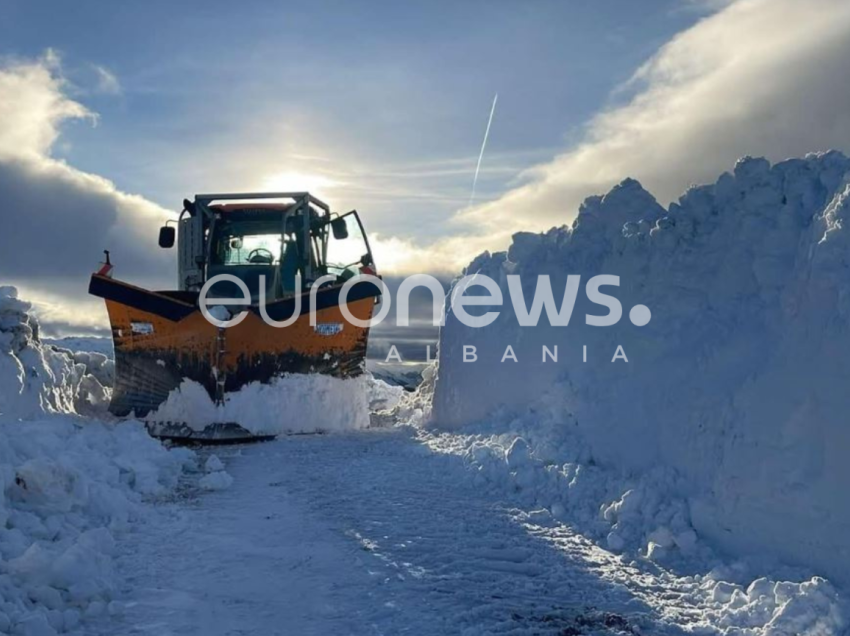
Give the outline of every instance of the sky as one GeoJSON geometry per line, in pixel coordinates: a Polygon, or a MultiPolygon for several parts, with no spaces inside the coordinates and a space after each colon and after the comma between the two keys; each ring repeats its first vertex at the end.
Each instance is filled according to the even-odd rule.
{"type": "Polygon", "coordinates": [[[850,52],[850,4],[844,0],[702,0],[477,2],[239,2],[54,3],[0,0],[0,213],[7,227],[0,237],[0,283],[14,283],[40,310],[47,329],[58,334],[103,330],[107,321],[99,300],[86,297],[87,278],[106,248],[111,249],[117,278],[160,289],[174,285],[174,254],[157,249],[155,235],[161,222],[178,211],[183,198],[203,191],[312,190],[339,210],[359,209],[374,243],[378,267],[388,275],[427,272],[454,275],[480,251],[506,248],[514,231],[539,231],[571,222],[585,196],[603,193],[627,177],[636,177],[666,206],[691,184],[713,181],[743,155],[763,155],[775,160],[830,148],[850,150],[850,86],[844,79],[850,52]],[[474,171],[493,97],[499,95],[474,201],[470,199],[474,171]]]}

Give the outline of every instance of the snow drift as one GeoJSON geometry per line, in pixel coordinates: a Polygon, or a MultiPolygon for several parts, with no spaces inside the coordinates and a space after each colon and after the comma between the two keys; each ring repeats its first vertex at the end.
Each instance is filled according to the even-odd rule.
{"type": "MultiPolygon", "coordinates": [[[[466,272],[486,274],[498,282],[506,300],[496,321],[488,327],[471,330],[450,314],[440,336],[440,358],[431,418],[437,426],[452,427],[487,420],[503,422],[549,420],[587,444],[586,458],[641,475],[662,469],[670,495],[682,497],[681,533],[691,526],[714,543],[741,554],[768,552],[850,583],[850,504],[845,491],[850,479],[850,398],[845,386],[850,375],[850,229],[850,160],[837,151],[771,165],[764,159],[744,159],[712,185],[693,188],[666,211],[634,180],[625,181],[605,196],[587,198],[571,228],[555,228],[544,234],[517,233],[508,252],[479,256],[466,272]],[[520,327],[508,299],[508,274],[520,274],[527,306],[534,293],[538,275],[549,274],[559,306],[568,275],[620,275],[620,289],[607,288],[623,302],[624,318],[613,328],[587,326],[583,315],[605,313],[580,293],[568,327],[551,327],[544,313],[538,327],[520,327]],[[639,303],[652,309],[652,322],[639,328],[628,321],[629,309],[639,303]],[[477,346],[478,362],[463,362],[462,346],[477,346]],[[558,350],[558,361],[542,361],[542,346],[558,350]],[[510,344],[518,361],[499,362],[510,344]],[[620,344],[629,360],[610,361],[620,344]]],[[[634,507],[637,513],[648,504],[637,499],[609,512],[615,517],[634,507]]]]}
{"type": "Polygon", "coordinates": [[[194,462],[193,452],[183,449],[169,451],[149,437],[139,421],[113,425],[77,415],[105,413],[113,367],[111,360],[101,353],[72,352],[41,342],[37,320],[29,313],[30,304],[18,299],[15,288],[0,286],[0,633],[48,636],[61,632],[86,631],[85,622],[103,614],[121,612],[120,602],[115,601],[117,578],[113,570],[114,537],[145,512],[141,498],[164,494],[174,486],[184,467],[194,462]]]}

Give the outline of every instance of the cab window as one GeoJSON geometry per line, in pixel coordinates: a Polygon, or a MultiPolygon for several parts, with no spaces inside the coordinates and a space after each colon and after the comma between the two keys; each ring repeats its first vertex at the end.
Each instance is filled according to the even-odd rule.
{"type": "Polygon", "coordinates": [[[356,214],[352,212],[336,219],[337,223],[343,219],[345,223],[345,231],[336,233],[346,238],[336,238],[333,231],[328,231],[326,258],[325,262],[328,273],[341,275],[345,272],[349,274],[357,274],[361,265],[361,260],[369,251],[366,240],[356,214]]]}

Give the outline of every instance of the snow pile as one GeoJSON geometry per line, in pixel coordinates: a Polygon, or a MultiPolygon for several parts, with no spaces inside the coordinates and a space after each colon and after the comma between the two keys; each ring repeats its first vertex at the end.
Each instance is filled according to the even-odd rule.
{"type": "Polygon", "coordinates": [[[101,354],[76,354],[41,343],[38,322],[30,313],[31,304],[17,298],[17,289],[4,285],[0,290],[0,415],[22,418],[38,417],[45,413],[95,412],[106,408],[109,400],[109,391],[103,386],[111,383],[113,363],[101,354]]]}
{"type": "Polygon", "coordinates": [[[166,400],[158,409],[147,416],[147,420],[183,423],[195,430],[201,430],[213,423],[237,423],[255,435],[275,435],[285,433],[327,432],[363,429],[369,426],[369,385],[371,378],[367,375],[345,380],[323,375],[290,374],[274,379],[270,384],[252,383],[233,393],[229,393],[223,405],[216,405],[202,385],[190,380],[184,380],[180,387],[171,392],[166,400]]]}
{"type": "Polygon", "coordinates": [[[81,621],[103,614],[121,612],[120,603],[113,600],[116,583],[112,562],[115,535],[143,514],[142,497],[161,494],[174,486],[185,464],[192,461],[192,452],[182,449],[168,451],[148,436],[139,421],[111,426],[56,414],[43,420],[24,423],[0,421],[0,619],[0,632],[46,636],[75,629],[81,621]]]}
{"type": "Polygon", "coordinates": [[[547,466],[547,479],[566,500],[574,497],[570,487],[601,490],[588,500],[609,501],[602,513],[588,508],[589,522],[610,525],[611,548],[637,539],[656,545],[658,552],[692,550],[689,530],[736,554],[774,554],[845,583],[850,582],[850,502],[845,491],[850,479],[850,429],[847,425],[850,398],[845,385],[850,372],[850,227],[844,228],[850,209],[850,159],[834,151],[771,165],[764,159],[744,159],[713,185],[693,188],[666,211],[636,182],[628,179],[605,196],[588,198],[571,228],[555,228],[544,234],[517,234],[508,253],[481,255],[467,270],[491,276],[501,287],[505,300],[493,325],[478,329],[467,328],[450,314],[440,336],[440,358],[432,416],[438,426],[453,427],[490,419],[533,434],[547,418],[579,442],[548,448],[530,440],[529,453],[547,466]],[[537,327],[520,327],[512,308],[506,275],[519,274],[528,308],[540,274],[549,275],[559,308],[569,273],[583,276],[569,327],[550,327],[545,311],[537,327]],[[585,315],[603,315],[606,309],[589,302],[582,286],[597,274],[620,275],[620,288],[602,288],[622,301],[624,318],[615,326],[603,328],[585,325],[585,315]],[[632,493],[607,491],[605,484],[569,474],[597,466],[612,466],[639,485],[632,493]],[[629,310],[639,303],[652,309],[652,322],[639,328],[628,320],[629,310]],[[477,347],[477,362],[463,362],[463,345],[477,347]],[[558,347],[558,361],[541,362],[544,344],[551,351],[558,347]],[[500,362],[509,344],[519,361],[500,362]],[[629,361],[611,361],[620,345],[629,361]]]}

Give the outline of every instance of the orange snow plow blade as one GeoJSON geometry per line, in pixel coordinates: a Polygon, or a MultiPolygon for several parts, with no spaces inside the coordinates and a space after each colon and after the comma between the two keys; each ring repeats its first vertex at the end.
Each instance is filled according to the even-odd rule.
{"type": "MultiPolygon", "coordinates": [[[[310,325],[307,293],[302,299],[303,314],[291,325],[283,328],[270,327],[251,307],[241,324],[225,329],[219,329],[207,321],[196,306],[163,293],[152,292],[93,274],[89,292],[105,299],[112,330],[115,353],[116,377],[110,410],[114,415],[143,417],[157,408],[184,379],[194,380],[205,387],[213,400],[221,382],[225,393],[232,392],[251,382],[266,383],[283,373],[321,373],[339,377],[354,377],[362,372],[369,330],[347,322],[338,306],[339,287],[326,288],[317,293],[316,327],[310,325]]],[[[371,319],[375,299],[381,291],[371,283],[358,283],[349,295],[348,307],[353,316],[361,320],[371,319]]],[[[283,300],[292,307],[268,305],[269,314],[292,314],[294,302],[283,300]]]]}

